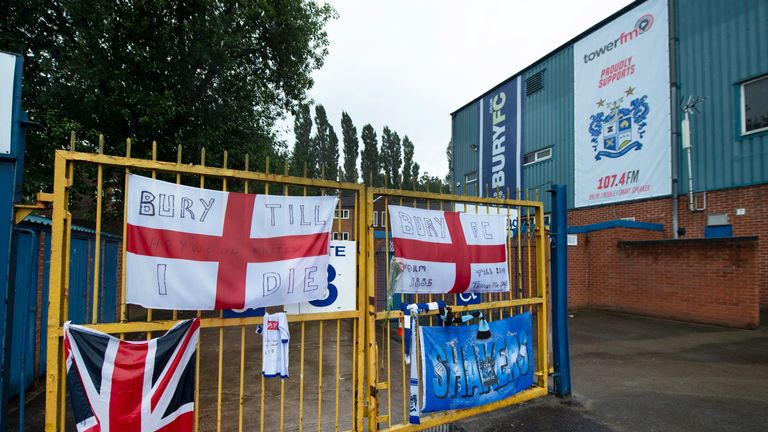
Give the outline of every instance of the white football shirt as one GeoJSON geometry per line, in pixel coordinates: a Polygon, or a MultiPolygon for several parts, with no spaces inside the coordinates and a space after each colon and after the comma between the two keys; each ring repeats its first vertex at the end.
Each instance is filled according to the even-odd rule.
{"type": "Polygon", "coordinates": [[[263,341],[262,372],[265,377],[278,377],[285,378],[289,377],[289,343],[290,337],[287,318],[285,312],[280,312],[273,314],[265,313],[263,320],[263,325],[257,326],[256,332],[263,336],[263,341]]]}

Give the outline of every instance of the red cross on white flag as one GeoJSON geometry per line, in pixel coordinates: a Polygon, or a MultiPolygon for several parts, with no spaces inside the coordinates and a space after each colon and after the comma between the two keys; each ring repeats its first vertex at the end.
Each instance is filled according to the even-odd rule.
{"type": "Polygon", "coordinates": [[[127,223],[126,302],[151,308],[192,310],[233,309],[252,308],[303,302],[324,298],[327,294],[328,245],[337,197],[294,197],[271,195],[255,195],[195,188],[130,174],[128,184],[127,223]]]}
{"type": "Polygon", "coordinates": [[[393,291],[401,293],[418,293],[507,292],[510,286],[507,265],[507,216],[500,214],[475,214],[430,210],[389,205],[389,216],[394,246],[394,255],[402,261],[402,273],[397,280],[393,291]]]}

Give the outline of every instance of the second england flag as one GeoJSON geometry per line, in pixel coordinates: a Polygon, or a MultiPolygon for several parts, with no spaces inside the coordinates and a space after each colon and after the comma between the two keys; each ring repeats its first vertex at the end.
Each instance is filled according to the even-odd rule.
{"type": "Polygon", "coordinates": [[[507,292],[510,287],[507,265],[507,216],[500,214],[474,214],[432,210],[388,205],[394,252],[400,274],[395,281],[394,292],[403,293],[462,293],[507,292]]]}
{"type": "Polygon", "coordinates": [[[174,184],[130,174],[128,181],[127,219],[126,298],[128,303],[160,309],[201,310],[254,308],[310,301],[325,298],[327,293],[328,244],[337,197],[308,197],[258,195],[217,191],[174,184]]]}

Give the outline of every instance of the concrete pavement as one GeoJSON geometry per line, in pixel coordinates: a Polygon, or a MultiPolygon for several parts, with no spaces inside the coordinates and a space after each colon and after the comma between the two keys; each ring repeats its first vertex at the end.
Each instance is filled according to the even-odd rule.
{"type": "Polygon", "coordinates": [[[768,431],[768,329],[765,325],[757,330],[743,330],[685,323],[598,311],[583,311],[575,314],[570,321],[574,397],[569,404],[550,397],[461,422],[457,426],[466,431],[702,431],[768,431]]]}

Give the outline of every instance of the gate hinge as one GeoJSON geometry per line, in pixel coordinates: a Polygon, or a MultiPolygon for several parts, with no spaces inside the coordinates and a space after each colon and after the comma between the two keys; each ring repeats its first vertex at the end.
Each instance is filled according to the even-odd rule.
{"type": "Polygon", "coordinates": [[[48,193],[38,192],[36,195],[36,202],[27,204],[15,204],[14,207],[15,211],[14,216],[15,223],[18,224],[24,220],[28,216],[37,210],[43,210],[49,207],[49,204],[53,202],[53,193],[48,193]]]}

